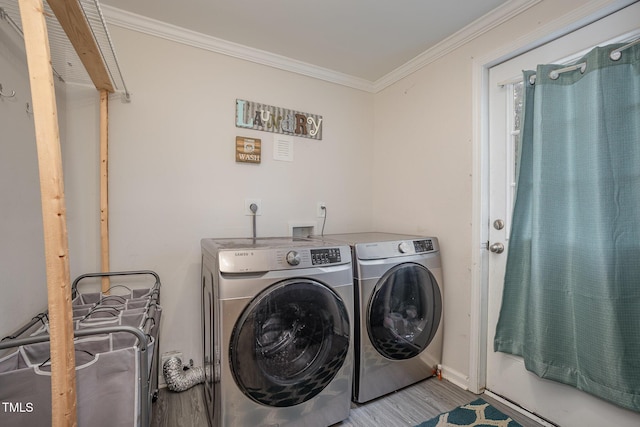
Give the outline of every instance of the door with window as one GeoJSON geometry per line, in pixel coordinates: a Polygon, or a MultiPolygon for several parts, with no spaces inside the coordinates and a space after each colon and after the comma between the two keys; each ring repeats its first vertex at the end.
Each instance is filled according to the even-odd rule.
{"type": "Polygon", "coordinates": [[[523,69],[534,69],[538,63],[570,63],[597,45],[604,45],[640,36],[640,2],[555,41],[494,67],[490,70],[489,87],[490,134],[489,173],[490,188],[489,213],[489,247],[490,251],[488,272],[489,278],[487,360],[486,389],[506,398],[536,414],[564,427],[613,425],[622,427],[640,425],[640,414],[619,407],[569,386],[540,378],[525,369],[523,360],[519,357],[493,351],[493,341],[502,299],[502,289],[511,222],[511,212],[515,195],[519,133],[521,121],[522,84],[521,77],[523,69]]]}

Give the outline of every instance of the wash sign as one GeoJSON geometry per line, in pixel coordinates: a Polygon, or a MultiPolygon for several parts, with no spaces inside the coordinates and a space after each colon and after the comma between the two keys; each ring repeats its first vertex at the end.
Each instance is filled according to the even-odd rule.
{"type": "Polygon", "coordinates": [[[236,99],[236,126],[239,127],[303,137],[320,140],[322,139],[322,116],[287,109],[258,103],[251,101],[236,99]]]}

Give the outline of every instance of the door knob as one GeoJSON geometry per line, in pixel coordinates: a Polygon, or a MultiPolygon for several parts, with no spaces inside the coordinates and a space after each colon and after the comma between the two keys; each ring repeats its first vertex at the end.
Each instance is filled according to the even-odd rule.
{"type": "Polygon", "coordinates": [[[503,252],[504,250],[504,245],[501,243],[495,243],[491,245],[490,245],[489,249],[491,252],[499,254],[503,252]]]}

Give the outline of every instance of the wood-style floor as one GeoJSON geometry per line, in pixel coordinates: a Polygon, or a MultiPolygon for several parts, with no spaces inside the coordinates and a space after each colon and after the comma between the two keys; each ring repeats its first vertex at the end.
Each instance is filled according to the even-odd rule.
{"type": "MultiPolygon", "coordinates": [[[[500,410],[525,427],[540,427],[540,424],[515,411],[486,395],[479,396],[460,388],[445,380],[440,381],[435,378],[431,378],[414,385],[364,404],[353,403],[349,418],[335,425],[334,427],[401,427],[414,426],[461,405],[468,403],[480,397],[500,410]]],[[[175,393],[161,388],[157,401],[153,404],[152,427],[208,427],[203,398],[203,386],[197,386],[181,393],[175,393]]]]}

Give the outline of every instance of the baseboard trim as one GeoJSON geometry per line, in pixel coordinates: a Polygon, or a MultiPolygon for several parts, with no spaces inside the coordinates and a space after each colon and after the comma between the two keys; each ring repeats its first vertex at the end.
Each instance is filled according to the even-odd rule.
{"type": "Polygon", "coordinates": [[[546,427],[559,427],[559,426],[533,413],[528,411],[515,403],[501,396],[490,391],[485,389],[484,394],[498,401],[513,410],[525,416],[546,427]]]}
{"type": "Polygon", "coordinates": [[[443,365],[442,368],[442,377],[452,383],[461,388],[465,390],[469,390],[469,377],[455,370],[443,365]]]}

